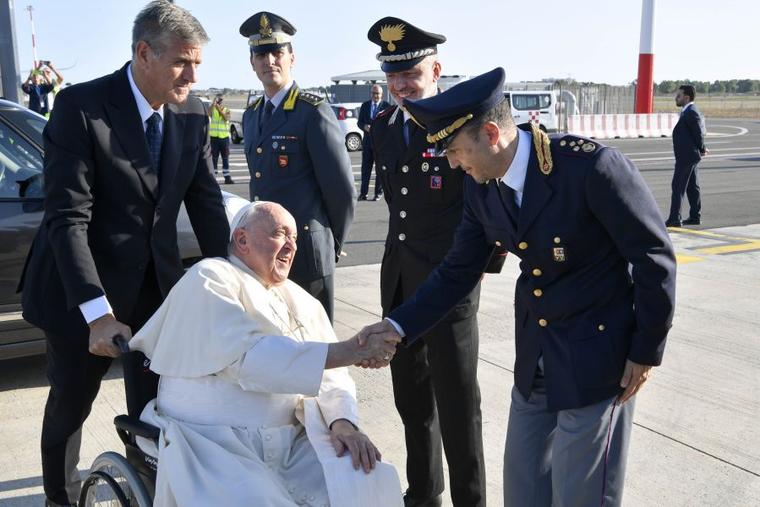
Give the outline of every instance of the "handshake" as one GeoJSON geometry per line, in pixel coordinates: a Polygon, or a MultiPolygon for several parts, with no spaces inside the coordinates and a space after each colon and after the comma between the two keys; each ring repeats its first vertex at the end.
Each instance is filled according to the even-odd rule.
{"type": "Polygon", "coordinates": [[[364,327],[357,335],[346,341],[329,344],[325,369],[354,365],[369,368],[379,368],[387,366],[395,354],[397,344],[401,341],[402,337],[388,320],[383,320],[369,326],[364,327]]]}

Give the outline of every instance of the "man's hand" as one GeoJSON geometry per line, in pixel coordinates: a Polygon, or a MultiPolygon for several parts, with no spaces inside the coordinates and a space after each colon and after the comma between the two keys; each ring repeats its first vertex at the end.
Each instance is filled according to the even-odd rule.
{"type": "Polygon", "coordinates": [[[118,321],[113,315],[109,313],[93,321],[89,325],[90,329],[89,344],[89,353],[96,355],[117,358],[120,354],[119,348],[113,342],[113,337],[117,335],[122,335],[126,341],[130,340],[132,336],[130,328],[126,325],[118,321]]]}
{"type": "Polygon", "coordinates": [[[344,419],[338,419],[331,424],[330,435],[331,442],[336,452],[336,455],[340,457],[344,455],[347,450],[350,454],[352,459],[354,469],[358,471],[360,464],[366,474],[375,468],[377,461],[381,460],[381,454],[371,441],[368,436],[358,430],[348,421],[344,419]]]}
{"type": "Polygon", "coordinates": [[[373,337],[365,340],[361,345],[357,335],[348,340],[329,344],[325,367],[327,369],[362,364],[366,361],[368,365],[371,364],[376,368],[388,365],[395,352],[396,345],[400,340],[400,336],[398,339],[373,337]]]}
{"type": "Polygon", "coordinates": [[[649,376],[652,367],[648,365],[644,365],[633,362],[627,359],[623,375],[620,382],[620,386],[626,389],[618,398],[617,404],[621,405],[628,401],[633,396],[637,393],[649,376]]]}
{"type": "MultiPolygon", "coordinates": [[[[357,335],[358,342],[361,347],[368,347],[373,341],[380,342],[394,343],[396,344],[401,342],[402,338],[390,322],[385,319],[381,321],[363,328],[357,335]]],[[[356,364],[358,366],[373,368],[378,368],[388,365],[392,355],[386,359],[384,356],[381,361],[376,358],[367,358],[356,364]]]]}

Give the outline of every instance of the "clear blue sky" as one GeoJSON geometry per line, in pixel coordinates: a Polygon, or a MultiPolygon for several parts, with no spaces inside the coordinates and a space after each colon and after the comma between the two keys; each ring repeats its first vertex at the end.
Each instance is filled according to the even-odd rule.
{"type": "MultiPolygon", "coordinates": [[[[212,39],[205,49],[197,88],[218,87],[247,88],[259,86],[249,66],[247,41],[237,33],[240,23],[259,9],[272,10],[289,20],[298,30],[294,43],[296,58],[295,77],[302,86],[327,85],[333,75],[378,68],[375,56],[378,48],[366,39],[366,32],[375,20],[388,15],[399,16],[422,28],[446,35],[449,41],[438,48],[445,73],[476,75],[499,65],[506,68],[509,81],[534,80],[550,77],[623,84],[636,79],[641,11],[641,0],[532,1],[492,0],[439,0],[318,1],[260,2],[237,0],[176,0],[199,19],[212,39]]],[[[687,78],[701,80],[741,78],[760,79],[760,39],[756,22],[760,17],[760,0],[656,0],[654,81],[687,78]]],[[[81,82],[113,71],[130,58],[131,26],[136,14],[146,2],[129,0],[15,0],[16,37],[22,73],[29,70],[32,61],[31,30],[26,5],[34,6],[38,58],[51,60],[61,68],[67,82],[81,82]]]]}

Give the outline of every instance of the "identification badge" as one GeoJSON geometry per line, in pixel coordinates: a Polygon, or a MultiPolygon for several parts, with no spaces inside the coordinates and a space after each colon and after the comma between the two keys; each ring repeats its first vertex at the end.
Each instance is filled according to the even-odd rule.
{"type": "Polygon", "coordinates": [[[284,168],[287,167],[288,163],[288,155],[282,154],[278,156],[278,164],[280,168],[284,168]]]}
{"type": "Polygon", "coordinates": [[[565,252],[563,247],[555,247],[551,250],[553,250],[553,260],[556,262],[564,262],[566,261],[565,252]]]}
{"type": "Polygon", "coordinates": [[[435,176],[435,175],[430,177],[430,188],[434,190],[441,190],[442,188],[442,177],[440,176],[435,176]]]}

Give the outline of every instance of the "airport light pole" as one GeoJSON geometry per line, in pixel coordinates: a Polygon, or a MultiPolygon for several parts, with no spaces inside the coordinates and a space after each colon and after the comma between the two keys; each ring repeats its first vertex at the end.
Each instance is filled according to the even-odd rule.
{"type": "Polygon", "coordinates": [[[654,25],[654,14],[655,0],[642,0],[642,8],[640,42],[640,50],[638,64],[638,74],[636,90],[635,113],[640,114],[647,114],[652,113],[653,103],[653,72],[654,56],[653,47],[654,25]]]}

